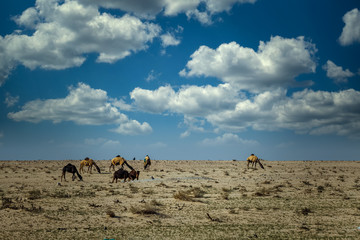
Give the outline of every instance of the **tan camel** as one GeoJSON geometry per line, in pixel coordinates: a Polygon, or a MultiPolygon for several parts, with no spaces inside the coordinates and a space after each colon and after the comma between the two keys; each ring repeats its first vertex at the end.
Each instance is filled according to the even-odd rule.
{"type": "Polygon", "coordinates": [[[264,168],[260,161],[258,157],[253,154],[250,154],[252,155],[248,157],[247,160],[247,166],[249,169],[249,165],[251,162],[253,168],[255,164],[255,168],[256,168],[256,164],[259,163],[260,166],[263,170],[264,168]]]}
{"type": "Polygon", "coordinates": [[[92,171],[91,173],[92,170],[92,167],[95,166],[99,174],[100,173],[101,173],[100,169],[93,160],[87,157],[85,159],[80,162],[80,166],[79,170],[80,174],[82,172],[84,172],[84,166],[88,166],[88,170],[87,172],[91,171],[90,172],[91,175],[92,171]]]}
{"type": "Polygon", "coordinates": [[[110,172],[111,168],[115,171],[115,167],[116,165],[120,165],[120,168],[123,169],[123,166],[124,164],[128,166],[129,168],[129,169],[133,170],[133,169],[127,162],[124,158],[119,155],[116,156],[116,157],[111,160],[111,165],[109,166],[109,170],[110,172]]]}

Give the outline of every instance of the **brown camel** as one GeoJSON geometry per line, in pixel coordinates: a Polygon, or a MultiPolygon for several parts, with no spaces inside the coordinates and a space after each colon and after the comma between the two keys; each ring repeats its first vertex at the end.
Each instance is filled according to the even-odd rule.
{"type": "Polygon", "coordinates": [[[131,179],[129,178],[129,174],[128,171],[121,168],[120,169],[114,172],[112,183],[116,180],[116,184],[117,182],[117,180],[120,179],[124,179],[124,181],[125,183],[127,178],[131,179]]]}
{"type": "Polygon", "coordinates": [[[74,181],[76,177],[75,174],[75,172],[80,180],[81,181],[82,181],[82,177],[79,173],[76,167],[76,166],[73,165],[69,163],[65,166],[64,166],[62,170],[61,181],[62,182],[63,177],[65,181],[66,181],[66,180],[65,176],[66,172],[72,173],[73,174],[72,179],[74,181]]]}
{"type": "Polygon", "coordinates": [[[88,166],[88,170],[87,172],[91,171],[90,172],[91,175],[92,171],[91,173],[92,170],[92,167],[95,166],[99,174],[100,173],[101,173],[100,169],[93,160],[87,157],[85,159],[80,162],[80,166],[79,170],[80,174],[82,172],[84,172],[84,166],[88,166]]]}
{"type": "Polygon", "coordinates": [[[115,172],[115,165],[120,165],[120,168],[123,169],[123,166],[124,164],[128,166],[130,170],[134,170],[133,169],[127,162],[124,158],[119,155],[116,156],[116,157],[111,160],[111,164],[109,168],[109,172],[111,169],[112,168],[115,172]]]}
{"type": "Polygon", "coordinates": [[[263,170],[264,168],[260,161],[258,157],[253,154],[250,154],[252,155],[248,157],[247,160],[247,166],[249,169],[249,165],[251,162],[253,168],[255,164],[255,168],[256,168],[256,164],[259,163],[260,166],[263,170]]]}

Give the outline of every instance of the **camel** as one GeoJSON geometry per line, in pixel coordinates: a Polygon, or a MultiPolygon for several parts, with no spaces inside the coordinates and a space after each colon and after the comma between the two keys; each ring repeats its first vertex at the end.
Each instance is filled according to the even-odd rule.
{"type": "Polygon", "coordinates": [[[247,158],[247,166],[249,169],[249,165],[251,162],[252,166],[253,168],[255,163],[255,167],[256,169],[256,165],[258,162],[260,166],[263,170],[264,168],[260,161],[258,157],[253,154],[251,154],[252,155],[247,158]]]}
{"type": "Polygon", "coordinates": [[[86,166],[88,166],[88,171],[87,171],[88,173],[90,169],[90,175],[92,170],[93,165],[95,166],[99,174],[100,173],[101,173],[100,169],[93,160],[87,157],[85,159],[80,162],[80,166],[79,171],[80,173],[85,171],[84,170],[83,167],[86,166]]]}
{"type": "Polygon", "coordinates": [[[150,167],[151,163],[151,162],[150,158],[147,154],[144,160],[144,169],[145,171],[148,166],[150,167]]]}
{"type": "Polygon", "coordinates": [[[124,179],[124,181],[125,183],[127,178],[131,179],[129,178],[129,174],[128,171],[121,168],[120,169],[114,172],[112,183],[116,180],[116,184],[117,182],[117,180],[120,179],[124,179]]]}
{"type": "Polygon", "coordinates": [[[80,180],[81,181],[82,181],[82,177],[79,173],[76,167],[76,166],[73,165],[69,163],[65,166],[64,166],[62,170],[61,181],[62,182],[63,177],[65,181],[66,181],[66,180],[65,176],[66,172],[72,173],[73,174],[72,179],[72,181],[74,181],[76,177],[75,174],[75,172],[80,180]]]}
{"type": "Polygon", "coordinates": [[[136,171],[133,169],[132,169],[129,174],[129,180],[135,180],[135,179],[139,180],[140,171],[136,171]]]}
{"type": "Polygon", "coordinates": [[[116,157],[111,160],[111,164],[109,168],[109,172],[111,169],[112,168],[115,172],[115,165],[120,165],[120,168],[123,169],[123,166],[124,164],[128,166],[129,168],[129,169],[133,170],[133,169],[127,162],[124,158],[119,155],[116,156],[116,157]]]}

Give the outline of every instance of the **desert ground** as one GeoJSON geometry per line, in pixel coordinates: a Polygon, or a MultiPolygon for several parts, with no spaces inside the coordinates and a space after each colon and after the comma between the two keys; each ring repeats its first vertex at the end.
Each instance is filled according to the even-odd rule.
{"type": "Polygon", "coordinates": [[[71,181],[72,173],[66,173],[66,182],[60,179],[63,167],[70,162],[79,169],[80,161],[76,160],[53,161],[37,160],[35,161],[0,161],[0,193],[1,197],[0,214],[0,239],[187,239],[360,239],[360,161],[263,161],[264,169],[247,167],[246,161],[173,161],[161,160],[153,161],[150,169],[143,171],[143,160],[129,160],[128,163],[134,168],[141,171],[139,180],[128,182],[119,181],[111,184],[113,172],[109,172],[110,160],[95,160],[101,170],[101,174],[97,173],[94,167],[92,173],[82,173],[83,181],[71,181]]]}

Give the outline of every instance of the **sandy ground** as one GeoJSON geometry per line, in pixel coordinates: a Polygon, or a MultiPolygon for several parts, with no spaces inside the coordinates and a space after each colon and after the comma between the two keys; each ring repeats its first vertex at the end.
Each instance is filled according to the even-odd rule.
{"type": "Polygon", "coordinates": [[[111,183],[113,174],[109,172],[110,160],[96,161],[102,172],[82,173],[83,181],[71,181],[71,174],[67,174],[67,182],[60,182],[61,170],[68,163],[75,164],[79,170],[80,161],[0,161],[0,193],[2,202],[0,206],[0,239],[187,239],[356,239],[360,238],[360,161],[263,161],[265,169],[247,169],[246,161],[153,161],[149,170],[143,171],[143,161],[131,160],[127,162],[134,168],[141,171],[139,181],[111,183]]]}

